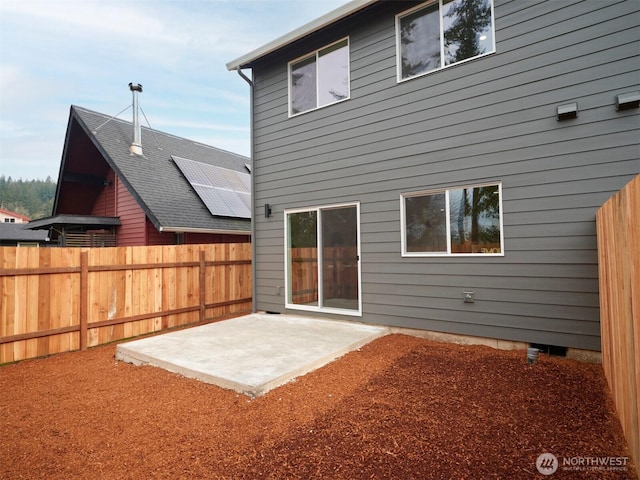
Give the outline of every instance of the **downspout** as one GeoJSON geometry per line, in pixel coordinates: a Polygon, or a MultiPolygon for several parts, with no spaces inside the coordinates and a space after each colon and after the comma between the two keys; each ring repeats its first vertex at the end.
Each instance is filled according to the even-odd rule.
{"type": "Polygon", "coordinates": [[[240,65],[236,69],[237,73],[249,84],[250,90],[250,147],[251,169],[251,194],[252,208],[251,231],[252,272],[252,312],[256,313],[257,309],[256,302],[257,287],[256,248],[256,215],[255,200],[256,196],[255,179],[255,175],[256,167],[255,163],[254,132],[254,84],[251,79],[246,76],[241,70],[240,65]]]}

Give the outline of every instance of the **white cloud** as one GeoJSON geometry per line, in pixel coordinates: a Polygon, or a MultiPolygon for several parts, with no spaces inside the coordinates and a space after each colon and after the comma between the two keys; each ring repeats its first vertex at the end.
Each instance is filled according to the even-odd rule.
{"type": "Polygon", "coordinates": [[[162,21],[146,14],[138,3],[109,2],[71,1],[5,0],[2,5],[3,15],[13,15],[35,28],[51,31],[59,31],[74,37],[80,37],[102,35],[116,39],[120,37],[135,39],[146,39],[157,42],[178,41],[172,37],[167,35],[162,21]]]}
{"type": "Polygon", "coordinates": [[[154,128],[246,155],[249,149],[249,87],[236,73],[226,71],[226,63],[343,4],[344,0],[0,0],[0,162],[2,170],[11,170],[13,176],[28,177],[38,171],[57,176],[70,104],[78,105],[113,116],[131,103],[131,95],[126,85],[131,82],[144,84],[141,106],[154,128]],[[24,149],[25,140],[31,146],[24,149]]]}

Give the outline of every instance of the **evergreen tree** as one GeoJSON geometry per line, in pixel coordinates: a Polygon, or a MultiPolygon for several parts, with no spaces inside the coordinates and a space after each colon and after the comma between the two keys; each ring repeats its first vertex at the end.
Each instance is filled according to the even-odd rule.
{"type": "Polygon", "coordinates": [[[476,0],[461,0],[452,3],[450,8],[445,16],[453,19],[452,25],[444,31],[444,43],[446,55],[446,64],[453,63],[477,56],[484,53],[484,49],[479,45],[479,35],[491,25],[491,9],[489,4],[486,0],[482,1],[476,0]]]}
{"type": "Polygon", "coordinates": [[[56,189],[56,183],[52,180],[50,176],[43,180],[15,180],[10,177],[5,177],[3,174],[0,178],[0,208],[24,215],[32,219],[46,217],[52,214],[53,205],[56,189]]]}

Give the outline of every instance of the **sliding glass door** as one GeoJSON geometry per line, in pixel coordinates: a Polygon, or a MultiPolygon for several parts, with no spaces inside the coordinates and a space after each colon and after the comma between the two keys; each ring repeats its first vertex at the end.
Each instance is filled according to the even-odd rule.
{"type": "Polygon", "coordinates": [[[361,314],[360,287],[359,204],[348,204],[307,209],[289,210],[285,212],[286,224],[286,256],[287,308],[294,308],[304,310],[315,310],[354,315],[361,314]]]}

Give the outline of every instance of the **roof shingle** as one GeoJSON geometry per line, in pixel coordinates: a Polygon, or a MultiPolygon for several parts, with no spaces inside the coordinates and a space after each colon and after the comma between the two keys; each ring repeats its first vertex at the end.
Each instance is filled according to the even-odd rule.
{"type": "Polygon", "coordinates": [[[206,231],[246,233],[250,231],[250,220],[218,216],[212,216],[172,159],[172,155],[246,173],[250,158],[142,126],[142,144],[143,156],[132,155],[129,150],[133,137],[133,127],[132,123],[76,106],[71,106],[71,113],[104,156],[106,160],[138,201],[158,230],[163,231],[206,231]]]}

